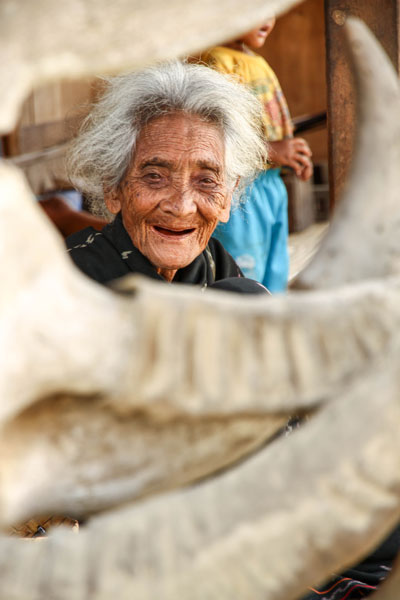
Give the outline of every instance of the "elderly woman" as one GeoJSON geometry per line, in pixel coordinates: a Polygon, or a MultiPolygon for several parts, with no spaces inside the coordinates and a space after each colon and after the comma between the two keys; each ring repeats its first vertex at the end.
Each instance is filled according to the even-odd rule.
{"type": "MultiPolygon", "coordinates": [[[[93,203],[96,214],[104,214],[104,208],[116,218],[100,232],[89,228],[67,238],[67,244],[72,259],[81,270],[101,284],[130,273],[141,273],[155,279],[196,284],[203,287],[228,278],[241,278],[242,274],[232,258],[212,235],[217,224],[228,220],[232,200],[263,165],[265,158],[265,147],[261,132],[262,112],[259,102],[240,85],[205,67],[174,62],[110,79],[107,91],[86,120],[70,154],[69,168],[72,181],[93,203]]],[[[248,282],[241,279],[239,286],[248,282]]]]}

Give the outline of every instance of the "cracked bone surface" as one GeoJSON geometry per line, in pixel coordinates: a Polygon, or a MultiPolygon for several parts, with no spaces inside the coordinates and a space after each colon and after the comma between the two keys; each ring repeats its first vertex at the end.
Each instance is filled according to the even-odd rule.
{"type": "MultiPolygon", "coordinates": [[[[3,165],[0,175],[0,246],[2,281],[0,300],[0,424],[0,501],[4,523],[33,511],[64,510],[86,515],[137,498],[137,504],[92,518],[78,537],[59,532],[40,544],[25,544],[4,538],[0,540],[1,597],[27,600],[40,597],[73,599],[84,598],[227,598],[293,600],[308,584],[317,582],[370,550],[398,519],[400,486],[398,334],[400,280],[383,264],[372,280],[328,291],[297,292],[286,298],[239,300],[223,294],[206,296],[137,279],[124,283],[131,296],[101,288],[76,271],[63,253],[62,244],[35,207],[18,173],[3,165]],[[241,464],[198,485],[149,498],[143,497],[209,475],[263,443],[291,413],[303,409],[318,409],[312,420],[291,438],[280,439],[241,464]]],[[[395,89],[399,106],[398,82],[363,25],[352,22],[352,43],[363,49],[355,57],[359,70],[365,60],[379,60],[380,90],[395,89]]],[[[381,154],[363,179],[373,181],[387,157],[381,154]]],[[[369,126],[370,111],[363,112],[360,129],[369,126]]],[[[371,198],[370,203],[378,214],[382,208],[371,198]]],[[[353,179],[349,202],[358,189],[353,179]]],[[[357,236],[357,223],[353,222],[352,237],[357,236]]],[[[339,229],[347,215],[339,215],[339,229]]],[[[338,264],[345,259],[337,252],[338,264]]]]}

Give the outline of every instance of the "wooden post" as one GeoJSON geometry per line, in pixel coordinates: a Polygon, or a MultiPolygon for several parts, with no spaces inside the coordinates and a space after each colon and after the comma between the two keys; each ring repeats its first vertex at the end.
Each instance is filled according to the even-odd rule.
{"type": "Polygon", "coordinates": [[[328,143],[330,172],[331,210],[340,197],[347,174],[352,152],[355,126],[355,112],[353,83],[346,55],[343,26],[348,16],[356,16],[362,19],[369,27],[380,42],[390,58],[398,73],[400,65],[399,37],[400,25],[400,0],[333,0],[325,0],[326,41],[328,102],[328,143]]]}

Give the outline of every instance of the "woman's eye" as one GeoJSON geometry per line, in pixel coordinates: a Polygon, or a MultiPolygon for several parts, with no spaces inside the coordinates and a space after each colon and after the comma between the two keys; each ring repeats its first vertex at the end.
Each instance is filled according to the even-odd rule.
{"type": "Polygon", "coordinates": [[[153,172],[149,173],[146,173],[143,178],[146,182],[151,183],[159,183],[161,182],[163,178],[162,177],[159,173],[153,172]]]}
{"type": "Polygon", "coordinates": [[[216,183],[216,181],[212,178],[208,177],[204,177],[200,179],[201,186],[202,185],[206,187],[215,187],[216,183]]]}

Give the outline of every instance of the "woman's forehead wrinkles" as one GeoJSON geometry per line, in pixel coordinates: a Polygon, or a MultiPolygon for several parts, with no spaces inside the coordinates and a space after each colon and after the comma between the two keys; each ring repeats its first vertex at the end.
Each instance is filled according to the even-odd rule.
{"type": "Polygon", "coordinates": [[[139,143],[146,145],[159,144],[169,147],[176,144],[182,145],[186,143],[191,145],[202,146],[206,145],[210,143],[214,145],[217,139],[223,144],[221,132],[214,124],[202,121],[200,118],[194,115],[167,115],[152,121],[144,126],[139,136],[139,143]]]}
{"type": "Polygon", "coordinates": [[[212,124],[201,121],[198,117],[178,114],[180,115],[168,115],[150,122],[142,129],[137,143],[133,166],[135,170],[141,171],[150,166],[165,168],[171,171],[178,171],[182,168],[199,169],[207,169],[219,176],[224,171],[225,163],[224,143],[220,131],[212,124]]]}
{"type": "MultiPolygon", "coordinates": [[[[149,166],[156,166],[164,168],[171,170],[175,169],[182,162],[181,158],[174,160],[169,160],[156,156],[151,158],[140,161],[138,166],[139,170],[145,169],[149,166]]],[[[194,158],[191,162],[189,158],[189,164],[190,164],[201,169],[209,170],[213,172],[218,175],[221,173],[222,167],[221,163],[213,158],[202,158],[200,159],[194,158]]],[[[187,159],[187,156],[183,157],[187,159]]]]}
{"type": "Polygon", "coordinates": [[[155,131],[148,135],[144,135],[139,138],[137,146],[137,150],[138,154],[144,154],[151,157],[157,155],[157,157],[164,160],[164,155],[184,153],[197,154],[216,154],[220,154],[223,149],[223,145],[218,135],[213,135],[213,132],[197,132],[197,135],[191,136],[181,135],[172,133],[168,134],[158,135],[155,131]]]}

